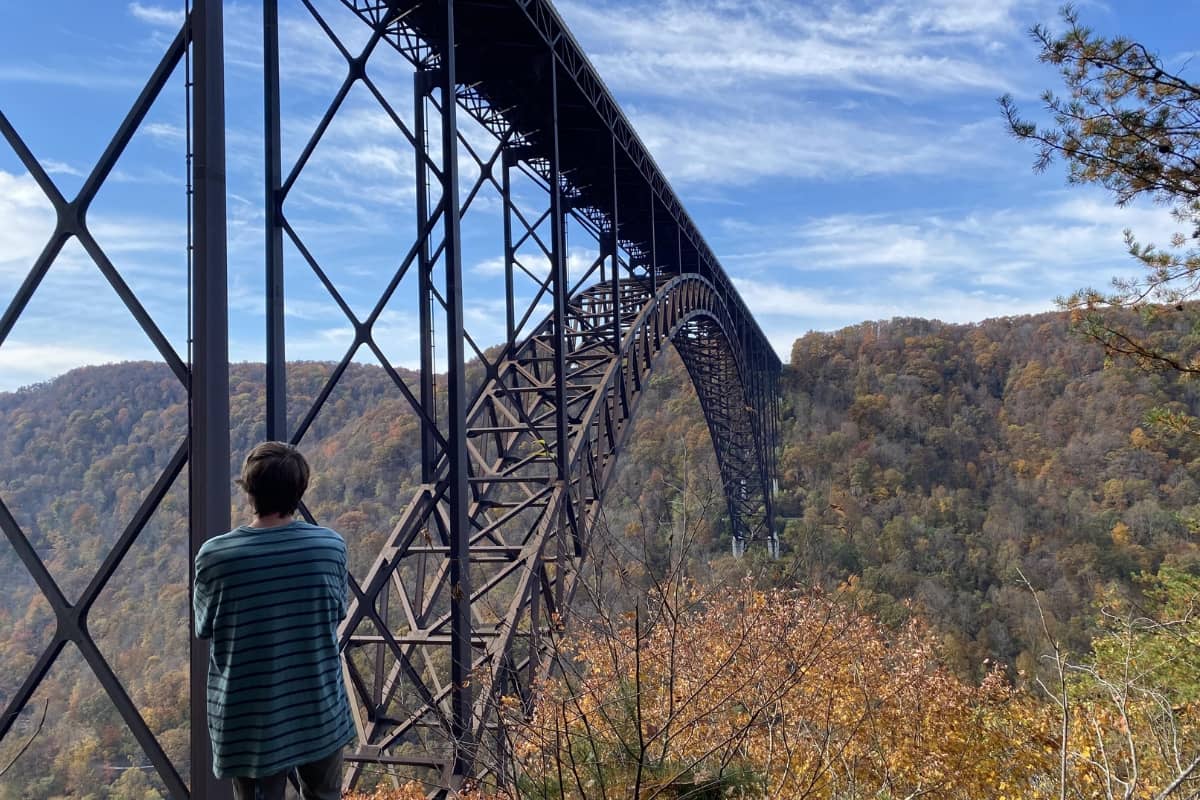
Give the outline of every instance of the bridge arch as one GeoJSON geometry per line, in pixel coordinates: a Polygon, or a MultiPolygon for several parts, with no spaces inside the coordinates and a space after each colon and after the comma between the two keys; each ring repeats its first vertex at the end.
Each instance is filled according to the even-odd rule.
{"type": "Polygon", "coordinates": [[[753,454],[759,422],[748,399],[748,369],[740,365],[729,330],[732,320],[720,290],[704,276],[683,273],[656,285],[646,280],[621,281],[616,294],[606,282],[579,291],[569,300],[564,328],[567,370],[556,374],[547,369],[558,332],[553,314],[501,359],[495,374],[481,386],[466,417],[471,448],[470,553],[472,674],[488,673],[491,690],[474,697],[470,746],[454,738],[450,721],[456,687],[431,666],[445,663],[453,642],[448,530],[437,512],[439,498],[434,484],[421,486],[378,556],[343,626],[343,643],[351,655],[347,663],[362,742],[351,758],[347,784],[354,786],[366,764],[383,762],[451,771],[459,748],[470,747],[475,756],[495,725],[495,702],[500,693],[530,698],[534,682],[548,665],[543,645],[551,627],[567,617],[602,504],[653,366],[668,346],[679,349],[701,399],[718,458],[734,530],[764,535],[769,514],[768,477],[753,454]],[[568,479],[556,480],[546,470],[562,453],[568,479]],[[554,388],[560,383],[571,387],[564,407],[556,406],[554,388]],[[566,438],[559,442],[552,432],[554,419],[566,419],[566,438]],[[405,610],[388,618],[387,608],[405,610]]]}
{"type": "Polygon", "coordinates": [[[778,556],[778,538],[773,526],[773,494],[771,464],[762,456],[767,432],[755,406],[752,391],[754,376],[736,349],[736,340],[729,332],[730,320],[727,314],[714,314],[706,310],[692,315],[671,338],[688,372],[698,396],[714,446],[727,504],[733,555],[741,556],[750,541],[764,541],[771,556],[778,556]]]}
{"type": "Polygon", "coordinates": [[[529,697],[544,660],[545,633],[566,617],[604,494],[654,357],[668,344],[677,347],[701,398],[725,487],[735,551],[756,539],[773,546],[771,497],[779,360],[686,211],[551,5],[543,1],[442,3],[352,1],[377,38],[402,52],[418,68],[418,106],[437,98],[443,139],[437,168],[438,208],[461,208],[463,213],[420,218],[419,231],[441,222],[443,253],[456,246],[464,213],[484,177],[498,175],[503,188],[517,171],[532,179],[547,193],[547,213],[531,223],[513,212],[504,197],[506,279],[511,288],[513,241],[537,239],[541,219],[550,230],[541,245],[548,264],[538,293],[554,306],[538,327],[516,336],[534,307],[515,310],[508,295],[508,342],[495,354],[478,353],[486,371],[477,389],[467,393],[458,289],[446,287],[450,363],[447,426],[431,426],[429,472],[365,579],[343,631],[362,744],[349,758],[351,785],[369,762],[441,769],[443,786],[475,770],[496,725],[494,708],[498,692],[529,697]],[[488,130],[499,144],[496,156],[476,159],[481,179],[460,189],[453,137],[459,113],[488,130]],[[567,226],[572,222],[594,237],[600,255],[580,276],[567,264],[567,226]],[[472,690],[480,671],[488,675],[487,690],[472,690]]]}

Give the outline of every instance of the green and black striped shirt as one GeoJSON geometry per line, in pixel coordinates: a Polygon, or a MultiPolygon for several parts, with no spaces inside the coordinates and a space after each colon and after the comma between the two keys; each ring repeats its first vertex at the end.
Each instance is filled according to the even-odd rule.
{"type": "Polygon", "coordinates": [[[273,528],[241,527],[205,542],[196,557],[193,605],[197,637],[211,639],[207,695],[208,725],[213,747],[213,770],[217,777],[266,777],[323,758],[356,738],[342,677],[337,632],[339,622],[346,614],[347,571],[345,542],[336,532],[301,521],[273,528]]]}

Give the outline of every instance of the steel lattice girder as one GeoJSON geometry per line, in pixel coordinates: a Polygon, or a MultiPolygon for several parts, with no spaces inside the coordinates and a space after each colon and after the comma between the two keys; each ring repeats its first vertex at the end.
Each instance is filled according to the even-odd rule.
{"type": "MultiPolygon", "coordinates": [[[[406,56],[415,67],[415,131],[389,112],[416,150],[418,185],[417,237],[388,291],[412,268],[420,271],[420,302],[444,309],[447,341],[468,344],[486,373],[468,408],[458,405],[470,366],[461,347],[448,360],[449,418],[440,422],[424,385],[418,398],[398,381],[422,422],[425,483],[412,499],[360,587],[342,633],[360,737],[346,782],[353,786],[368,763],[440,769],[442,786],[453,787],[475,770],[501,772],[494,705],[501,692],[529,698],[534,679],[546,666],[541,647],[548,625],[561,623],[568,610],[591,532],[650,365],[669,342],[676,346],[696,387],[713,439],[727,499],[735,553],[754,540],[774,545],[772,502],[775,398],[778,359],[668,185],[549,4],[542,2],[381,3],[343,0],[372,27],[373,36],[358,56],[349,55],[343,98],[376,46],[387,44],[406,56]],[[457,232],[476,195],[488,185],[500,193],[505,211],[506,341],[490,358],[462,328],[457,232]],[[550,264],[533,301],[520,305],[513,296],[513,275],[521,268],[517,245],[533,242],[550,264]],[[601,257],[580,275],[567,275],[565,231],[570,216],[598,241],[601,257]],[[547,195],[546,212],[530,220],[509,195],[514,171],[537,181],[547,195]],[[495,135],[496,151],[481,156],[456,129],[461,111],[495,135]],[[458,158],[464,152],[477,164],[479,177],[459,198],[458,158]],[[442,145],[427,148],[426,117],[430,107],[438,117],[442,145]],[[530,318],[547,298],[554,310],[529,333],[530,318]],[[489,690],[473,695],[470,677],[482,674],[489,690]],[[427,201],[422,195],[427,180],[436,192],[427,201]],[[433,274],[439,258],[445,275],[433,274]]],[[[338,370],[365,344],[387,365],[369,330],[339,301],[359,333],[338,370]]],[[[337,370],[292,439],[299,440],[337,379],[337,370]]],[[[422,364],[432,364],[433,332],[422,319],[422,364]]],[[[278,209],[292,179],[274,187],[278,209]]],[[[340,101],[336,100],[314,134],[316,140],[340,101]]],[[[302,249],[300,240],[282,219],[279,223],[302,249]]],[[[283,345],[270,356],[283,362],[283,345]]]]}
{"type": "MultiPolygon", "coordinates": [[[[455,592],[445,561],[450,551],[437,483],[424,487],[409,505],[377,559],[342,629],[348,653],[347,673],[356,695],[362,745],[351,758],[350,783],[364,761],[449,768],[457,757],[495,767],[485,734],[494,722],[494,703],[501,692],[529,699],[532,685],[544,665],[540,641],[567,613],[596,518],[652,364],[667,345],[689,340],[689,354],[730,366],[735,358],[727,332],[730,322],[720,293],[702,276],[682,274],[652,292],[647,279],[623,280],[616,304],[608,285],[599,285],[571,297],[566,325],[568,352],[562,381],[550,368],[556,330],[551,317],[500,366],[498,379],[485,387],[467,415],[471,450],[470,564],[475,578],[471,595],[473,672],[494,690],[474,699],[471,736],[465,744],[454,737],[448,704],[462,687],[444,679],[445,649],[453,644],[452,617],[445,600],[455,592]],[[354,652],[370,648],[387,653],[387,678],[373,682],[354,652]],[[560,453],[567,453],[568,478],[559,481],[551,468],[560,453]],[[566,439],[556,440],[550,431],[561,417],[570,421],[566,439]],[[620,345],[614,348],[609,325],[615,314],[623,329],[620,345]],[[401,608],[404,616],[386,621],[379,611],[381,607],[401,608]],[[567,388],[565,413],[555,404],[555,389],[567,388]]],[[[718,454],[753,448],[753,441],[736,440],[751,428],[742,386],[724,368],[706,370],[698,381],[701,396],[714,400],[705,411],[719,438],[718,454]]],[[[723,475],[744,467],[750,480],[758,464],[719,458],[723,475]]],[[[765,511],[761,495],[751,513],[760,526],[765,511]]],[[[738,511],[752,506],[752,491],[737,497],[738,511]]]]}
{"type": "MultiPolygon", "coordinates": [[[[68,644],[75,646],[144,752],[168,792],[175,797],[220,798],[229,791],[205,766],[191,771],[191,789],[166,753],[95,641],[88,626],[88,615],[186,466],[189,480],[189,575],[176,577],[190,585],[191,560],[204,540],[229,528],[230,496],[229,461],[223,44],[222,6],[220,0],[197,0],[74,198],[68,201],[0,108],[0,132],[51,203],[57,218],[53,233],[0,319],[0,347],[5,342],[67,243],[76,238],[186,392],[191,423],[186,434],[80,596],[71,604],[8,508],[0,501],[0,528],[55,614],[55,633],[0,715],[0,739],[5,738],[68,644]],[[178,353],[94,236],[87,222],[88,210],[178,66],[190,56],[194,80],[188,87],[192,121],[188,134],[191,283],[191,354],[178,353]]],[[[208,644],[190,640],[191,763],[207,765],[211,759],[204,713],[208,644]]]]}
{"type": "MultiPolygon", "coordinates": [[[[454,3],[342,0],[372,26],[375,35],[407,56],[417,68],[445,80],[446,8],[457,8],[458,22],[454,27],[455,91],[459,107],[495,135],[500,147],[483,166],[479,184],[491,179],[498,158],[503,160],[506,179],[510,163],[517,162],[540,177],[561,208],[550,210],[552,224],[558,224],[567,210],[590,220],[603,249],[613,254],[619,241],[631,258],[627,273],[650,276],[694,272],[707,278],[726,297],[737,358],[734,363],[756,422],[752,426],[760,484],[771,516],[769,482],[774,474],[773,454],[775,383],[780,367],[779,359],[642,144],[550,4],[533,0],[458,0],[454,3]]],[[[512,299],[509,291],[509,347],[514,346],[512,299]]],[[[581,289],[593,270],[566,288],[571,295],[581,289]]],[[[375,38],[352,63],[364,62],[377,43],[375,38]]],[[[547,285],[547,292],[557,299],[558,287],[547,285]]],[[[418,155],[419,164],[432,165],[428,156],[418,155]]],[[[615,289],[620,279],[614,267],[611,281],[615,289]]],[[[562,249],[561,235],[550,244],[562,249]]]]}

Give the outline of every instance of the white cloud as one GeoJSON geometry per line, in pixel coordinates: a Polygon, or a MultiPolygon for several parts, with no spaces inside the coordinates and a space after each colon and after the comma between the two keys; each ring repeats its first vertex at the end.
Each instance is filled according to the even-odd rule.
{"type": "Polygon", "coordinates": [[[186,254],[186,222],[182,206],[176,220],[153,217],[128,215],[124,216],[98,215],[89,221],[89,227],[95,239],[111,258],[124,254],[151,253],[175,256],[177,261],[182,264],[186,254]]]}
{"type": "Polygon", "coordinates": [[[140,89],[143,83],[139,76],[111,74],[98,71],[84,71],[58,66],[51,66],[34,62],[26,62],[19,64],[0,64],[0,83],[21,83],[63,86],[93,90],[111,90],[140,89]]]}
{"type": "MultiPolygon", "coordinates": [[[[71,238],[61,250],[18,321],[11,338],[0,347],[0,390],[47,378],[81,364],[156,357],[156,353],[77,240],[71,238]]],[[[177,349],[186,345],[185,227],[181,212],[177,219],[130,214],[96,214],[88,220],[93,236],[177,349]]],[[[31,176],[0,171],[0,309],[7,306],[48,241],[55,224],[55,214],[31,176]]]]}
{"type": "Polygon", "coordinates": [[[872,214],[841,214],[815,218],[780,232],[779,226],[741,222],[726,227],[732,238],[754,243],[752,248],[740,249],[734,244],[725,248],[724,260],[743,271],[786,268],[799,271],[862,270],[890,271],[907,269],[946,272],[983,281],[993,270],[1022,269],[1029,272],[1021,282],[1027,284],[1030,276],[1042,274],[1051,263],[1058,270],[1109,268],[1126,263],[1122,231],[1128,227],[1164,242],[1174,228],[1166,209],[1143,204],[1118,209],[1097,192],[1073,190],[1066,194],[1050,194],[1048,199],[1030,198],[1025,206],[985,210],[923,211],[919,209],[872,214]]]}
{"type": "Polygon", "coordinates": [[[974,122],[960,124],[898,119],[886,126],[835,117],[814,105],[810,106],[781,102],[755,110],[713,109],[699,115],[687,109],[643,112],[638,106],[631,110],[630,116],[650,152],[673,183],[680,186],[745,185],[770,179],[836,180],[907,175],[938,175],[968,166],[980,168],[998,161],[984,142],[1003,141],[999,123],[980,125],[974,122]]]}
{"type": "Polygon", "coordinates": [[[577,280],[587,270],[593,266],[599,257],[599,250],[595,247],[568,247],[567,260],[568,270],[573,280],[577,280]]]}
{"type": "Polygon", "coordinates": [[[477,275],[490,277],[501,276],[505,274],[505,268],[506,260],[502,257],[493,257],[481,261],[470,267],[469,272],[477,275]]]}
{"type": "Polygon", "coordinates": [[[144,4],[139,2],[131,2],[128,7],[129,13],[135,18],[150,25],[178,29],[183,21],[183,15],[182,6],[168,7],[144,4]]]}
{"type": "MultiPolygon", "coordinates": [[[[286,349],[288,359],[337,361],[344,357],[354,338],[354,329],[348,324],[334,324],[344,319],[339,311],[311,304],[289,300],[287,304],[288,331],[286,349]]],[[[412,313],[392,311],[382,313],[372,328],[372,337],[393,366],[416,368],[420,362],[419,336],[420,328],[415,309],[412,313]]],[[[379,363],[369,346],[363,345],[357,349],[353,360],[360,363],[379,363]]],[[[263,359],[261,352],[251,358],[263,359]]]]}
{"type": "Polygon", "coordinates": [[[142,124],[140,131],[158,140],[173,144],[183,142],[185,137],[185,132],[182,126],[170,123],[155,122],[142,124]]]}
{"type": "Polygon", "coordinates": [[[755,249],[728,249],[724,260],[751,312],[760,317],[779,352],[785,354],[793,339],[809,329],[827,330],[867,320],[904,316],[936,318],[948,322],[972,322],[991,317],[1034,313],[1054,308],[1054,299],[1088,284],[1103,286],[1114,275],[1135,273],[1137,267],[1126,257],[1122,231],[1129,226],[1146,239],[1165,241],[1174,227],[1167,210],[1146,204],[1117,208],[1100,193],[1077,189],[1031,201],[1024,207],[960,212],[901,211],[869,215],[842,214],[812,219],[783,233],[769,224],[752,225],[743,221],[723,227],[731,237],[756,244],[755,249]]]}
{"type": "MultiPolygon", "coordinates": [[[[517,254],[518,264],[514,265],[514,274],[520,277],[524,267],[525,277],[542,281],[550,272],[550,260],[539,250],[532,252],[523,251],[517,254]]],[[[596,248],[580,247],[570,247],[567,254],[567,269],[572,283],[582,277],[583,273],[593,265],[599,256],[599,252],[596,248]]],[[[469,273],[483,277],[499,277],[505,274],[505,259],[499,256],[482,260],[467,268],[469,273]]]]}
{"type": "MultiPolygon", "coordinates": [[[[0,346],[0,390],[9,390],[29,383],[48,379],[77,366],[120,361],[159,358],[158,353],[79,244],[72,239],[65,245],[18,319],[11,335],[0,346]]],[[[186,297],[186,287],[159,286],[152,275],[149,283],[141,276],[134,287],[151,314],[161,311],[171,289],[186,297]]],[[[177,348],[184,345],[183,320],[186,314],[181,297],[174,315],[159,315],[159,321],[168,323],[167,333],[177,348]]],[[[124,276],[132,281],[136,276],[125,270],[124,276]]]]}
{"type": "Polygon", "coordinates": [[[133,166],[135,167],[115,168],[108,179],[118,183],[139,184],[180,185],[184,178],[182,166],[178,172],[171,172],[160,167],[150,166],[133,166]]]}
{"type": "MultiPolygon", "coordinates": [[[[897,316],[931,316],[939,318],[949,317],[943,321],[968,321],[979,318],[964,313],[960,305],[963,299],[970,296],[956,291],[945,292],[947,302],[941,303],[943,310],[950,308],[949,315],[913,310],[922,307],[928,297],[913,297],[907,302],[892,296],[890,302],[879,303],[877,298],[861,298],[855,302],[846,292],[823,290],[800,290],[776,284],[737,280],[736,285],[753,312],[768,320],[781,317],[787,320],[789,339],[783,342],[787,345],[805,330],[837,328],[872,319],[885,319],[897,316]]],[[[980,302],[982,298],[972,298],[975,312],[993,316],[1012,313],[1010,305],[1002,306],[980,302]]],[[[1038,307],[1047,307],[1048,302],[1038,307]]]]}
{"type": "Polygon", "coordinates": [[[28,271],[46,243],[55,226],[55,215],[52,207],[40,188],[28,173],[14,174],[0,170],[0,303],[7,303],[5,287],[13,289],[28,271]]]}
{"type": "Polygon", "coordinates": [[[100,348],[80,343],[74,344],[48,344],[25,342],[9,339],[0,348],[0,391],[11,391],[20,387],[51,379],[78,366],[111,363],[130,360],[132,356],[125,350],[100,348]]]}
{"type": "MultiPolygon", "coordinates": [[[[394,123],[371,98],[360,90],[352,95],[338,113],[304,166],[285,203],[285,211],[291,214],[321,214],[325,221],[336,218],[341,230],[375,230],[393,224],[396,208],[415,208],[415,163],[413,151],[394,123]]],[[[294,143],[287,150],[299,155],[299,143],[306,141],[318,127],[316,118],[291,118],[285,125],[285,140],[294,143]]],[[[285,172],[293,168],[285,156],[285,172]]]]}
{"type": "Polygon", "coordinates": [[[735,285],[779,355],[786,360],[795,340],[809,330],[834,330],[864,321],[906,317],[937,319],[949,323],[969,323],[991,318],[1044,312],[1054,309],[1053,299],[979,290],[968,291],[952,286],[931,286],[907,293],[868,291],[859,292],[837,289],[805,289],[774,282],[735,278],[735,285]]]}
{"type": "Polygon", "coordinates": [[[1025,33],[1032,22],[1053,15],[1053,4],[1043,0],[906,0],[889,3],[841,2],[829,4],[748,0],[670,0],[649,4],[623,0],[564,0],[559,9],[669,178],[692,196],[716,186],[742,186],[774,180],[838,182],[905,175],[940,176],[1009,163],[1016,152],[1006,141],[994,99],[1009,91],[1025,97],[1037,66],[1025,33]]]}
{"type": "Polygon", "coordinates": [[[44,159],[41,163],[44,170],[51,175],[69,175],[79,177],[84,177],[86,173],[68,163],[52,159],[44,159]]]}
{"type": "MultiPolygon", "coordinates": [[[[349,328],[335,327],[307,329],[303,331],[289,332],[286,350],[288,360],[340,361],[353,341],[353,331],[349,328]]],[[[360,362],[373,358],[369,351],[360,347],[355,360],[360,362]]],[[[261,360],[264,356],[261,353],[255,357],[261,360]]]]}
{"type": "MultiPolygon", "coordinates": [[[[293,321],[302,320],[313,322],[323,322],[327,324],[338,321],[348,332],[352,333],[350,320],[331,298],[322,297],[321,299],[314,299],[288,298],[285,302],[285,314],[286,318],[293,321]]],[[[259,314],[265,314],[265,298],[261,290],[254,294],[254,298],[257,302],[259,314]]]]}
{"type": "Polygon", "coordinates": [[[943,0],[857,7],[842,3],[828,5],[766,2],[730,3],[713,0],[685,3],[678,0],[634,8],[627,2],[584,3],[573,0],[560,4],[565,19],[589,52],[601,75],[618,90],[687,98],[701,86],[711,93],[765,81],[821,89],[832,87],[889,94],[970,90],[1005,91],[1008,87],[1001,71],[992,68],[979,45],[1018,39],[1024,34],[1015,12],[1030,3],[943,0]]]}
{"type": "Polygon", "coordinates": [[[921,0],[917,2],[901,3],[900,7],[916,29],[953,35],[965,35],[973,41],[991,42],[993,36],[1011,36],[1014,29],[1020,27],[1019,12],[1025,8],[1035,7],[1039,4],[1011,0],[921,0]]]}

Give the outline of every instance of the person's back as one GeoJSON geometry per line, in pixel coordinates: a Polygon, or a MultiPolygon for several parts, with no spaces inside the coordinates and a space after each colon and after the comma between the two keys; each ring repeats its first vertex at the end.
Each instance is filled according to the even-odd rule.
{"type": "Polygon", "coordinates": [[[208,725],[213,747],[213,770],[218,777],[233,777],[237,797],[281,797],[288,773],[297,768],[306,797],[336,797],[340,788],[341,748],[355,736],[342,678],[336,628],[346,611],[346,546],[341,537],[329,529],[291,519],[308,480],[307,466],[293,447],[266,442],[248,455],[241,481],[256,509],[254,522],[207,541],[196,556],[194,606],[197,637],[211,638],[208,687],[208,725]]]}

